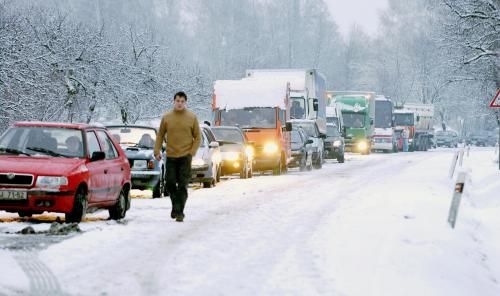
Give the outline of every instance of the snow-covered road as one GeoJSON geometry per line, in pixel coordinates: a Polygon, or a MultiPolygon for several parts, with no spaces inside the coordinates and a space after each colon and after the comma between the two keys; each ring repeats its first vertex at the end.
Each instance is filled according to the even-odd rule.
{"type": "MultiPolygon", "coordinates": [[[[356,295],[500,295],[500,261],[498,217],[500,190],[499,174],[491,159],[492,149],[474,150],[464,164],[472,169],[472,184],[460,211],[456,229],[452,230],[446,223],[453,183],[447,176],[453,150],[439,150],[425,153],[373,154],[369,156],[350,155],[345,164],[327,163],[322,170],[307,172],[292,171],[283,176],[260,176],[246,180],[226,180],[213,189],[192,190],[187,204],[185,222],[179,224],[170,219],[170,203],[168,199],[133,199],[132,209],[122,222],[106,221],[107,213],[101,212],[90,215],[88,221],[79,225],[83,232],[59,238],[38,235],[32,246],[18,250],[20,246],[28,246],[23,237],[12,233],[30,224],[37,230],[47,230],[51,224],[34,219],[25,221],[3,211],[0,215],[0,263],[0,295],[34,294],[38,291],[54,295],[356,295]],[[477,189],[483,179],[493,183],[487,191],[477,189]],[[484,203],[469,202],[476,196],[482,197],[484,203]]],[[[57,215],[44,215],[44,219],[52,221],[57,215]]]]}

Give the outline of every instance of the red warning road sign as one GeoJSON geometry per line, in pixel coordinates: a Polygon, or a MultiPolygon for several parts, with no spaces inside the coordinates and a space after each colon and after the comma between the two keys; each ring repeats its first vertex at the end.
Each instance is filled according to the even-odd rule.
{"type": "Polygon", "coordinates": [[[497,92],[495,96],[491,102],[489,106],[491,108],[500,108],[500,89],[498,90],[497,91],[497,92]]]}

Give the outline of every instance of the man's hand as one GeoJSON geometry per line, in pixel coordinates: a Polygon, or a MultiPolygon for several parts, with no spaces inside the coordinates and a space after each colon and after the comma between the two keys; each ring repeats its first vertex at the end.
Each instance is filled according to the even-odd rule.
{"type": "Polygon", "coordinates": [[[155,154],[155,159],[158,161],[160,161],[162,158],[161,154],[157,154],[156,156],[155,154]]]}

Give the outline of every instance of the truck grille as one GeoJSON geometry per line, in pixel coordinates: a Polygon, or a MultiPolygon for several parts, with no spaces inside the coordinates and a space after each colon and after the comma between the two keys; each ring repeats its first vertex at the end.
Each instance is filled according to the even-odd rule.
{"type": "Polygon", "coordinates": [[[16,186],[20,186],[27,187],[31,186],[33,183],[34,176],[32,175],[26,174],[4,173],[0,173],[0,185],[16,186]]]}

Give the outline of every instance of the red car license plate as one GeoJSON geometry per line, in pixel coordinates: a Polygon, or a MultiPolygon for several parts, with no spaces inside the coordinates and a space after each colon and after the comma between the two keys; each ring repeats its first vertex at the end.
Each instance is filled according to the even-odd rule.
{"type": "Polygon", "coordinates": [[[0,200],[26,200],[27,198],[27,192],[25,191],[12,191],[0,190],[0,200]]]}

